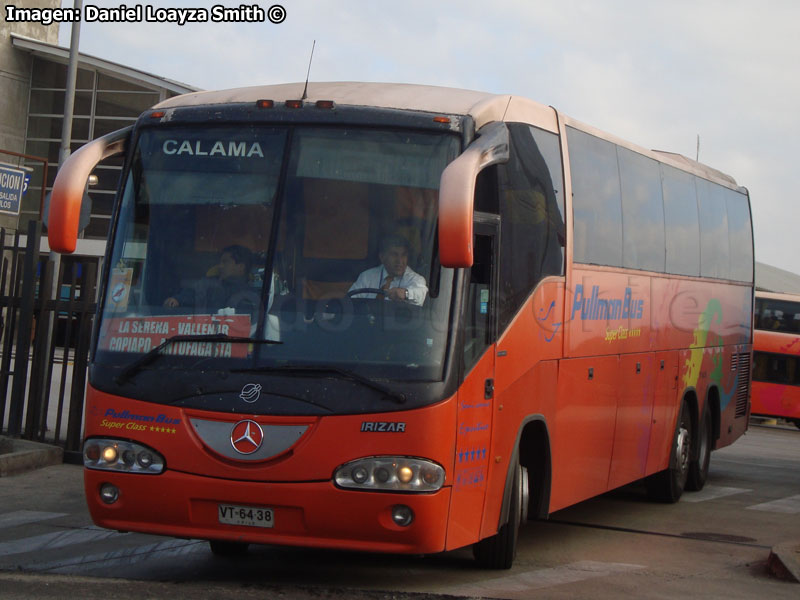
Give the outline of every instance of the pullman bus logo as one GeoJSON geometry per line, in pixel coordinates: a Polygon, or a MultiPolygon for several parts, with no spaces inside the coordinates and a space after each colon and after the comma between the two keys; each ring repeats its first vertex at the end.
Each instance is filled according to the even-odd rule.
{"type": "Polygon", "coordinates": [[[252,454],[260,448],[263,441],[264,434],[260,425],[254,421],[250,420],[243,420],[235,424],[232,429],[230,438],[232,446],[237,453],[244,455],[252,454]]]}

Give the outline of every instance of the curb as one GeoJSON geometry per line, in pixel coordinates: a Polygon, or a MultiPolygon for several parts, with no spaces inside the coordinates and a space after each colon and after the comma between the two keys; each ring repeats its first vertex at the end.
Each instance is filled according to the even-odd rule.
{"type": "Polygon", "coordinates": [[[771,551],[768,560],[768,568],[771,574],[780,579],[797,583],[800,583],[800,542],[795,541],[781,544],[774,546],[771,551]]]}
{"type": "Polygon", "coordinates": [[[63,463],[63,449],[59,447],[20,439],[0,437],[0,477],[4,477],[18,474],[44,467],[63,463]]]}

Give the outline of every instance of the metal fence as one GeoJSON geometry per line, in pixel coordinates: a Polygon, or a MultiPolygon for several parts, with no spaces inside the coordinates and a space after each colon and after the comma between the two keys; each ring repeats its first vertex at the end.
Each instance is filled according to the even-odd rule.
{"type": "Polygon", "coordinates": [[[64,257],[56,262],[40,252],[42,227],[40,222],[30,221],[24,241],[19,232],[13,233],[0,229],[0,245],[2,249],[2,263],[0,267],[0,336],[2,343],[2,355],[0,359],[0,432],[10,436],[57,444],[64,448],[66,460],[79,460],[82,432],[82,422],[90,340],[96,304],[97,275],[101,258],[94,256],[64,257]]]}

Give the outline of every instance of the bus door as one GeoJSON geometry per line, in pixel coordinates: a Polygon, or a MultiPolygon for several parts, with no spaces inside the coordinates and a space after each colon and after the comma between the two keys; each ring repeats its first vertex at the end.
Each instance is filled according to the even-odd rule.
{"type": "Polygon", "coordinates": [[[496,311],[498,292],[499,216],[476,213],[474,227],[474,263],[470,270],[463,317],[463,349],[461,353],[465,377],[458,393],[458,411],[453,488],[447,543],[448,549],[462,546],[476,541],[480,530],[487,483],[490,458],[492,419],[494,403],[494,384],[497,329],[496,311]]]}

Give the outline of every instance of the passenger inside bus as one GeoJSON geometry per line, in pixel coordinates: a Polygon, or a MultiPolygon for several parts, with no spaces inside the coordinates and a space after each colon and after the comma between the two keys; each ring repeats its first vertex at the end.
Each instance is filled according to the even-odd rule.
{"type": "MultiPolygon", "coordinates": [[[[349,293],[361,289],[380,289],[388,300],[406,302],[419,306],[423,304],[428,290],[425,279],[408,266],[409,250],[409,242],[405,237],[392,233],[381,240],[379,256],[381,264],[363,271],[349,289],[349,293]]],[[[357,298],[376,298],[377,293],[353,294],[357,298]]]]}
{"type": "Polygon", "coordinates": [[[250,250],[240,245],[232,245],[224,248],[220,253],[218,263],[210,269],[205,277],[188,287],[184,287],[176,294],[167,298],[163,303],[166,308],[191,307],[198,313],[214,314],[223,309],[232,309],[237,314],[254,314],[259,301],[258,295],[250,285],[249,276],[253,263],[253,258],[250,250]]]}

